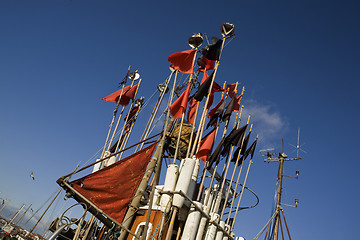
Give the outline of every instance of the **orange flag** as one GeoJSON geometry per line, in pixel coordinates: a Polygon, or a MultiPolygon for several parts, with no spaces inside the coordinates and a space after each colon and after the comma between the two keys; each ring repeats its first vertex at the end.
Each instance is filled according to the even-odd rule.
{"type": "Polygon", "coordinates": [[[189,82],[187,87],[186,89],[174,103],[169,107],[171,115],[175,117],[176,118],[181,118],[183,113],[185,112],[188,101],[190,90],[191,83],[189,82]]]}
{"type": "Polygon", "coordinates": [[[187,121],[191,124],[194,124],[195,114],[196,110],[197,102],[194,98],[192,98],[189,103],[189,108],[187,117],[187,121]]]}
{"type": "Polygon", "coordinates": [[[137,84],[133,86],[126,86],[126,87],[115,92],[101,99],[103,100],[117,103],[119,99],[121,93],[122,93],[120,101],[120,105],[124,106],[128,105],[130,100],[134,98],[138,84],[137,84]]]}
{"type": "Polygon", "coordinates": [[[235,99],[235,101],[233,107],[233,111],[235,112],[239,112],[240,105],[241,101],[243,95],[241,94],[242,95],[238,95],[235,99]]]}
{"type": "Polygon", "coordinates": [[[168,58],[168,60],[171,64],[172,63],[171,67],[183,73],[192,73],[193,71],[193,67],[195,58],[196,50],[194,49],[190,50],[188,50],[171,54],[168,58]]]}
{"type": "Polygon", "coordinates": [[[210,133],[201,140],[200,146],[199,150],[196,155],[196,158],[202,159],[202,162],[205,163],[208,155],[210,152],[212,148],[214,141],[216,132],[215,130],[217,129],[213,129],[210,133]]]}

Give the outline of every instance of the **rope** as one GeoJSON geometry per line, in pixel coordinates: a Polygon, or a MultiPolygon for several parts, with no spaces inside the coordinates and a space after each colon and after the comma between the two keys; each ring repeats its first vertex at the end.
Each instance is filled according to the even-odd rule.
{"type": "Polygon", "coordinates": [[[264,231],[265,229],[271,222],[276,215],[277,211],[275,211],[271,218],[269,220],[265,225],[260,231],[254,238],[253,240],[257,240],[261,235],[264,231]]]}

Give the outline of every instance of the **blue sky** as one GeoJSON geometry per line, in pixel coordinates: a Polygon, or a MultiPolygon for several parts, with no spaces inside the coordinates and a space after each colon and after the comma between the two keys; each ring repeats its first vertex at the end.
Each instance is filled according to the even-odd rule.
{"type": "MultiPolygon", "coordinates": [[[[251,114],[255,132],[260,134],[258,149],[272,147],[281,150],[281,138],[285,139],[285,149],[289,154],[293,150],[289,144],[296,144],[297,128],[301,127],[301,142],[305,143],[303,160],[286,164],[285,173],[291,175],[300,169],[300,180],[286,179],[283,202],[292,203],[294,198],[300,198],[299,208],[285,208],[286,217],[294,239],[355,239],[359,213],[358,146],[359,126],[358,102],[360,50],[359,13],[359,1],[211,1],[207,2],[181,1],[176,2],[160,1],[17,1],[0,1],[0,165],[0,198],[11,199],[11,207],[18,208],[24,203],[38,209],[57,189],[56,179],[72,171],[78,163],[84,164],[97,152],[104,142],[114,106],[99,99],[116,90],[129,65],[138,70],[143,80],[139,95],[149,98],[157,86],[169,75],[167,58],[171,53],[189,49],[187,39],[194,33],[206,33],[209,37],[220,36],[219,26],[226,21],[236,26],[236,37],[225,47],[216,79],[218,83],[239,81],[246,89],[243,100],[246,112],[251,114]],[[35,176],[35,182],[29,176],[32,170],[35,176]]],[[[270,217],[277,165],[264,163],[261,155],[256,153],[248,184],[260,196],[260,206],[240,213],[238,217],[235,233],[251,240],[270,217]]],[[[144,114],[151,112],[149,107],[144,114]]]]}

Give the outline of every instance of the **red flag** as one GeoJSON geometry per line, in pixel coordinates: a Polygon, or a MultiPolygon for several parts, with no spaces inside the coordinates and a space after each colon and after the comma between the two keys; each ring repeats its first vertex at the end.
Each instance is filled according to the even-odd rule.
{"type": "Polygon", "coordinates": [[[196,50],[195,49],[191,49],[193,50],[190,50],[174,53],[169,56],[168,59],[169,62],[172,63],[171,67],[183,73],[191,73],[193,72],[193,68],[195,57],[196,50]]]}
{"type": "Polygon", "coordinates": [[[243,95],[241,94],[242,95],[238,95],[235,100],[233,107],[233,111],[235,112],[239,112],[240,105],[241,101],[243,95]]]}
{"type": "Polygon", "coordinates": [[[187,88],[186,89],[174,103],[169,107],[171,115],[175,117],[176,118],[181,118],[183,113],[185,112],[187,104],[190,91],[190,87],[191,85],[189,81],[187,88]]]}
{"type": "Polygon", "coordinates": [[[211,132],[201,140],[200,146],[199,150],[196,155],[196,158],[202,159],[203,163],[205,163],[208,155],[210,152],[214,142],[216,132],[214,128],[211,132]]]}
{"type": "Polygon", "coordinates": [[[214,60],[210,60],[203,56],[199,58],[198,58],[197,62],[199,66],[199,67],[198,71],[205,72],[205,68],[207,72],[209,70],[210,70],[214,68],[214,64],[215,62],[214,60]]]}
{"type": "MultiPolygon", "coordinates": [[[[156,142],[148,147],[141,150],[132,155],[98,171],[76,180],[69,183],[74,189],[108,215],[119,223],[121,223],[126,212],[129,204],[133,197],[144,174],[149,161],[156,147],[156,142]]],[[[90,208],[89,211],[95,214],[99,213],[94,209],[90,208]]]]}
{"type": "Polygon", "coordinates": [[[138,86],[138,84],[137,84],[133,86],[126,86],[126,87],[115,92],[101,99],[103,100],[117,103],[119,99],[121,93],[122,93],[120,101],[120,105],[125,106],[129,104],[130,99],[133,99],[135,95],[136,90],[138,86]]]}
{"type": "Polygon", "coordinates": [[[192,98],[189,103],[189,109],[187,117],[187,121],[191,124],[194,124],[195,114],[196,110],[197,102],[194,98],[192,98]]]}
{"type": "Polygon", "coordinates": [[[236,83],[232,84],[228,84],[226,88],[226,90],[228,91],[228,95],[231,99],[232,98],[235,96],[235,91],[236,83]]]}
{"type": "Polygon", "coordinates": [[[206,71],[205,73],[204,71],[203,77],[201,83],[202,84],[209,76],[206,71]]]}

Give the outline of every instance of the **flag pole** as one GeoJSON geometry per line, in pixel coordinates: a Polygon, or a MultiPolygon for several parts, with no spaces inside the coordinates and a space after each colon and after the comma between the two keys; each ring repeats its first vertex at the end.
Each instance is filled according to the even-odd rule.
{"type": "MultiPolygon", "coordinates": [[[[117,131],[120,121],[126,106],[122,106],[122,109],[118,118],[115,128],[114,128],[112,136],[107,148],[107,150],[108,152],[110,148],[114,138],[115,138],[115,135],[117,131]]],[[[130,87],[131,90],[131,86],[132,88],[135,81],[135,76],[132,80],[130,87]]],[[[123,88],[121,94],[119,97],[118,103],[120,104],[121,98],[123,94],[123,88]]],[[[135,74],[137,72],[136,70],[135,74]]],[[[102,156],[100,157],[105,157],[103,156],[102,156]]]]}
{"type": "MultiPolygon", "coordinates": [[[[241,153],[241,150],[239,150],[239,155],[238,153],[237,157],[233,171],[232,176],[231,178],[229,187],[227,191],[225,199],[225,203],[227,203],[230,192],[230,191],[237,168],[241,153]]],[[[236,183],[234,192],[233,197],[235,197],[238,184],[240,176],[242,171],[243,163],[241,163],[240,169],[238,174],[237,181],[236,183]]],[[[225,206],[223,206],[220,219],[222,219],[226,206],[226,204],[223,205],[225,206]]],[[[250,134],[252,130],[252,125],[251,124],[250,129],[248,134],[250,134]]],[[[228,220],[231,214],[231,209],[230,207],[230,211],[228,220]]],[[[244,146],[242,146],[242,150],[244,147],[244,146]]],[[[231,204],[231,208],[232,206],[234,204],[231,204]]],[[[246,150],[246,146],[245,145],[245,150],[246,150]]],[[[227,223],[228,225],[228,222],[227,223]]]]}
{"type": "Polygon", "coordinates": [[[102,154],[101,152],[100,158],[102,158],[105,152],[106,147],[110,134],[113,124],[115,120],[115,118],[117,114],[118,108],[120,104],[121,97],[123,93],[123,90],[130,72],[131,65],[129,65],[128,69],[123,85],[121,93],[117,102],[117,104],[114,110],[112,120],[110,124],[108,133],[106,139],[103,149],[102,154]]]}
{"type": "MultiPolygon", "coordinates": [[[[231,230],[233,229],[236,219],[239,208],[243,193],[246,183],[250,168],[251,165],[253,161],[252,160],[252,156],[249,162],[245,178],[243,184],[239,199],[237,205],[237,207],[235,213],[234,219],[231,226],[231,230]]],[[[258,134],[257,136],[255,141],[257,141],[258,138],[258,134]]]]}
{"type": "MultiPolygon", "coordinates": [[[[208,162],[207,160],[203,170],[201,178],[201,180],[200,184],[199,189],[202,189],[205,180],[207,168],[208,166],[208,162]]],[[[214,141],[215,143],[216,137],[219,129],[220,123],[220,119],[217,124],[215,137],[214,141]]],[[[223,132],[222,137],[226,134],[227,125],[228,125],[226,121],[225,127],[223,132]]],[[[197,201],[200,201],[201,193],[201,191],[198,192],[197,201]]],[[[213,174],[211,180],[210,185],[210,189],[213,182],[215,174],[213,174]]],[[[222,94],[221,99],[223,98],[225,93],[223,91],[222,94]]],[[[223,85],[223,88],[225,88],[226,84],[226,80],[223,85]]],[[[227,97],[227,95],[225,95],[225,97],[224,101],[226,101],[227,97]]],[[[216,171],[217,165],[218,164],[216,164],[214,172],[216,171]]],[[[206,204],[207,204],[207,199],[203,202],[206,204]]]]}
{"type": "MultiPolygon", "coordinates": [[[[240,113],[236,113],[236,115],[234,123],[234,127],[232,128],[235,128],[237,124],[238,119],[241,119],[242,114],[243,106],[241,106],[240,113]]],[[[213,173],[211,179],[210,183],[209,188],[211,188],[214,180],[215,174],[217,170],[218,166],[218,161],[215,165],[213,173]]],[[[228,126],[229,120],[229,118],[226,122],[222,137],[223,138],[226,134],[228,126]]],[[[235,96],[237,92],[237,88],[238,82],[236,82],[235,89],[234,88],[235,96]]],[[[208,198],[208,196],[206,200],[205,198],[205,202],[207,205],[208,198]]],[[[226,165],[227,164],[224,164],[224,170],[226,165]]],[[[242,95],[244,91],[244,87],[242,93],[242,95]]],[[[226,102],[226,97],[225,100],[226,102]]],[[[227,98],[227,95],[226,96],[227,98]]]]}
{"type": "Polygon", "coordinates": [[[41,220],[50,207],[58,196],[62,190],[61,186],[59,190],[53,199],[43,213],[35,224],[29,232],[30,233],[32,233],[35,228],[41,220]]]}
{"type": "MultiPolygon", "coordinates": [[[[160,94],[158,99],[149,119],[142,135],[140,139],[140,141],[144,139],[148,136],[150,130],[153,122],[157,113],[161,103],[168,87],[168,85],[173,74],[173,70],[170,74],[170,76],[166,79],[164,89],[160,94]]],[[[140,150],[142,149],[143,145],[142,143],[140,146],[140,150]]],[[[138,150],[139,146],[137,146],[135,150],[135,152],[138,150]]]]}
{"type": "MultiPolygon", "coordinates": [[[[125,148],[132,132],[133,128],[135,124],[135,122],[139,113],[141,109],[141,105],[139,105],[139,108],[137,110],[135,115],[129,120],[132,120],[131,126],[128,133],[126,133],[126,138],[122,147],[120,150],[122,150],[124,146],[125,148]]],[[[122,156],[124,152],[124,151],[122,151],[119,156],[119,158],[120,160],[122,156]]],[[[126,128],[126,125],[125,126],[126,128]]]]}
{"type": "MultiPolygon", "coordinates": [[[[231,162],[232,152],[232,150],[229,155],[228,161],[227,161],[226,165],[226,169],[224,175],[223,173],[223,178],[220,189],[218,192],[217,197],[215,201],[215,203],[214,212],[218,212],[220,206],[222,195],[222,191],[223,191],[226,180],[226,178],[229,168],[231,162]]],[[[241,146],[242,145],[245,137],[243,137],[241,146]]],[[[248,121],[249,123],[249,118],[248,121]]]]}
{"type": "MultiPolygon", "coordinates": [[[[123,141],[122,140],[120,145],[120,140],[125,130],[127,122],[129,118],[130,112],[134,105],[134,100],[133,100],[129,109],[123,125],[121,133],[119,137],[119,142],[118,140],[117,146],[115,152],[119,149],[121,151],[124,146],[125,138],[123,141]]],[[[135,100],[142,80],[141,77],[138,84],[138,86],[135,91],[134,98],[135,100]]],[[[120,154],[118,159],[119,161],[120,159],[120,154]]],[[[119,119],[120,121],[120,116],[119,119]]]]}
{"type": "MultiPolygon", "coordinates": [[[[190,151],[192,143],[193,136],[195,129],[196,122],[199,108],[200,103],[198,102],[196,102],[196,107],[195,114],[193,122],[192,130],[191,131],[189,144],[187,150],[186,157],[190,157],[189,154],[190,156],[190,151]]],[[[199,71],[198,73],[195,79],[198,79],[199,71]]],[[[206,67],[204,71],[206,72],[206,67]]]]}

